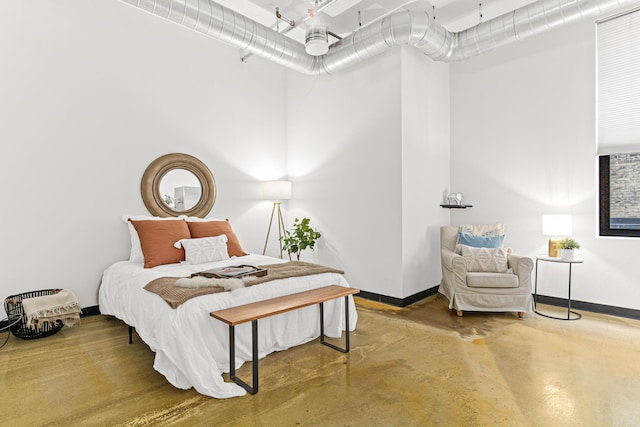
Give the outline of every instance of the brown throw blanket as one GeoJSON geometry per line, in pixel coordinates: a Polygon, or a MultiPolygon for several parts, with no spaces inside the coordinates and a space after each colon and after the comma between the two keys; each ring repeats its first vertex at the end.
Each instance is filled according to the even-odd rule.
{"type": "MultiPolygon", "coordinates": [[[[189,299],[200,296],[225,291],[220,287],[188,288],[174,286],[179,277],[161,277],[150,282],[143,289],[158,294],[174,309],[189,299]]],[[[253,280],[246,282],[245,286],[251,286],[274,280],[295,277],[325,273],[333,273],[344,274],[344,271],[320,265],[304,262],[294,261],[284,263],[265,265],[258,267],[267,269],[267,275],[261,277],[257,277],[253,280]]]]}

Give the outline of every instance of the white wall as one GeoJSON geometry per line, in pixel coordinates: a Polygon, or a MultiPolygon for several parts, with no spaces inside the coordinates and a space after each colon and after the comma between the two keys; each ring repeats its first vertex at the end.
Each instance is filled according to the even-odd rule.
{"type": "Polygon", "coordinates": [[[407,297],[440,284],[441,276],[439,234],[439,227],[449,223],[449,211],[438,206],[442,201],[442,194],[447,192],[450,174],[449,165],[449,138],[450,120],[449,67],[447,63],[433,61],[414,48],[402,48],[402,69],[401,74],[402,92],[402,215],[403,297],[407,297]]]}
{"type": "Polygon", "coordinates": [[[360,289],[390,297],[404,298],[440,284],[438,226],[448,222],[448,213],[439,207],[443,190],[448,186],[449,95],[448,64],[435,63],[414,49],[396,49],[378,58],[333,76],[309,77],[290,72],[288,76],[288,131],[289,169],[294,188],[288,216],[290,224],[295,217],[309,216],[323,234],[314,253],[304,253],[304,257],[344,269],[351,285],[360,289]]]}
{"type": "Polygon", "coordinates": [[[401,141],[400,50],[395,50],[385,55],[335,75],[314,77],[288,72],[287,102],[288,114],[287,129],[289,171],[293,186],[293,196],[289,203],[288,223],[292,223],[295,217],[310,217],[312,226],[317,226],[323,235],[316,247],[315,253],[305,252],[303,258],[344,269],[351,286],[389,296],[401,297],[402,292],[401,201],[401,141]]]}
{"type": "Polygon", "coordinates": [[[4,186],[1,213],[2,258],[0,296],[43,288],[71,288],[84,306],[97,305],[97,291],[103,269],[114,262],[129,257],[128,234],[121,214],[147,214],[140,196],[140,178],[150,162],[161,155],[179,151],[199,157],[214,172],[219,194],[211,215],[230,219],[246,250],[262,252],[271,204],[262,200],[260,181],[286,176],[285,71],[280,67],[253,57],[247,65],[240,62],[238,50],[113,0],[4,1],[0,7],[0,121],[0,179],[4,186]]]}
{"type": "MultiPolygon", "coordinates": [[[[573,268],[572,299],[640,310],[640,263],[640,241],[636,239],[597,238],[597,176],[595,152],[595,51],[594,20],[564,27],[451,66],[451,190],[463,192],[474,208],[452,212],[452,224],[502,221],[507,227],[507,244],[522,253],[532,256],[545,252],[548,238],[542,235],[541,218],[546,213],[568,213],[573,215],[574,236],[584,247],[578,254],[586,262],[573,268]]],[[[544,263],[540,267],[539,293],[566,298],[568,266],[544,263]]]]}

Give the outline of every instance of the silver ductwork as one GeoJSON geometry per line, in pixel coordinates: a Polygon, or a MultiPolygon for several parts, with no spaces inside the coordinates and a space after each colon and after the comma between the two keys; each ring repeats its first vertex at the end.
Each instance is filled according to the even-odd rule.
{"type": "Polygon", "coordinates": [[[307,54],[303,45],[294,41],[286,36],[210,0],[121,0],[124,2],[148,12],[209,36],[213,38],[297,71],[308,74],[316,74],[321,73],[319,63],[322,57],[314,57],[307,54]]]}
{"type": "Polygon", "coordinates": [[[442,61],[463,60],[512,42],[517,41],[567,23],[611,11],[639,0],[541,0],[457,33],[448,31],[434,20],[427,12],[402,11],[386,17],[350,35],[332,46],[325,56],[315,57],[307,54],[303,45],[271,29],[210,0],[121,0],[124,2],[229,44],[243,50],[306,74],[335,73],[355,64],[383,53],[397,46],[406,45],[415,47],[434,60],[442,61]]]}
{"type": "Polygon", "coordinates": [[[632,3],[638,0],[540,0],[535,2],[458,33],[457,34],[457,45],[451,57],[452,60],[463,60],[515,41],[521,40],[562,25],[588,17],[596,16],[632,3]]]}

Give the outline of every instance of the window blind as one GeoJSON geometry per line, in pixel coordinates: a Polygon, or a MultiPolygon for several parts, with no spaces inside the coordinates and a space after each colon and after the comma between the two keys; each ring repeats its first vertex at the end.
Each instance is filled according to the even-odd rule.
{"type": "Polygon", "coordinates": [[[596,28],[597,40],[597,155],[605,155],[619,153],[640,152],[640,10],[635,10],[628,13],[598,22],[596,28]]]}

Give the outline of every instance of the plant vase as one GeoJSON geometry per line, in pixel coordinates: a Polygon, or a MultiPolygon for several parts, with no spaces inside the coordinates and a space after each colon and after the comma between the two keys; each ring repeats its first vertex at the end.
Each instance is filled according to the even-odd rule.
{"type": "Polygon", "coordinates": [[[560,258],[565,261],[573,261],[574,259],[574,254],[575,250],[573,249],[560,249],[560,258]]]}

